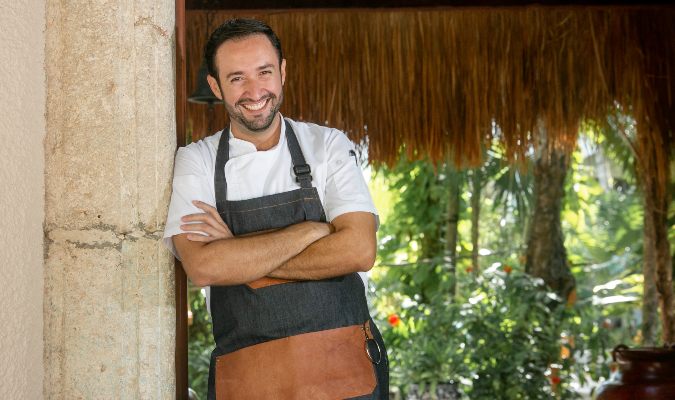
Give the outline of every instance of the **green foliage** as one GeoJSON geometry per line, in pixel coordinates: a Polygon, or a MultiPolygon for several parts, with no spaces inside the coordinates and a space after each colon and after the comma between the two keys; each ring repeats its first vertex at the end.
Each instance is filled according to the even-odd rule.
{"type": "Polygon", "coordinates": [[[550,365],[558,360],[559,347],[558,326],[562,319],[563,309],[545,290],[543,282],[531,278],[523,274],[516,273],[513,277],[487,274],[470,286],[472,290],[468,302],[462,305],[460,334],[466,338],[466,348],[470,349],[467,360],[472,371],[471,387],[467,391],[473,399],[489,398],[496,393],[504,393],[507,398],[539,399],[549,397],[550,390],[546,377],[546,373],[550,365]]]}
{"type": "Polygon", "coordinates": [[[617,156],[628,157],[620,142],[610,141],[607,136],[599,137],[590,134],[581,139],[581,150],[574,153],[566,187],[566,202],[562,214],[562,223],[566,238],[565,242],[572,271],[577,281],[577,293],[580,298],[586,298],[600,308],[607,325],[611,325],[612,342],[616,344],[640,345],[639,321],[635,311],[639,308],[642,295],[642,269],[643,237],[642,226],[643,216],[641,196],[634,184],[635,179],[629,172],[619,167],[620,163],[615,160],[617,156]]]}
{"type": "Polygon", "coordinates": [[[390,357],[392,381],[406,390],[410,384],[422,382],[430,386],[442,383],[454,383],[465,397],[476,400],[493,398],[516,399],[575,398],[571,383],[607,373],[605,359],[608,338],[606,330],[601,329],[591,303],[585,302],[572,306],[565,305],[554,294],[546,291],[543,282],[518,271],[507,273],[498,265],[494,265],[475,280],[469,281],[469,275],[463,275],[463,285],[469,297],[455,302],[441,294],[427,304],[416,304],[400,309],[401,321],[397,326],[388,325],[382,332],[391,351],[390,357]],[[560,378],[560,384],[551,385],[551,374],[560,378]],[[587,358],[583,365],[574,363],[577,357],[587,358]]]}
{"type": "Polygon", "coordinates": [[[190,307],[193,317],[193,321],[188,330],[188,338],[189,342],[188,351],[188,377],[189,387],[193,389],[198,395],[200,399],[206,399],[208,383],[208,379],[210,356],[214,346],[211,330],[211,324],[210,317],[206,308],[206,304],[205,299],[200,290],[190,284],[189,288],[190,296],[190,307]]]}
{"type": "Polygon", "coordinates": [[[448,184],[463,185],[463,176],[450,168],[445,166],[435,167],[427,161],[418,161],[410,162],[402,159],[395,168],[377,172],[384,176],[396,198],[390,214],[397,217],[387,218],[387,224],[381,227],[378,265],[399,265],[414,262],[417,268],[392,268],[382,283],[411,297],[415,294],[422,302],[427,302],[434,293],[448,290],[453,282],[452,268],[445,256],[445,248],[444,237],[446,222],[448,194],[448,184]]]}
{"type": "MultiPolygon", "coordinates": [[[[429,247],[428,234],[436,239],[430,243],[442,242],[445,234],[447,199],[438,198],[452,181],[444,168],[434,168],[426,163],[401,161],[393,170],[378,170],[378,179],[389,183],[387,218],[382,220],[378,267],[373,274],[377,287],[377,308],[381,315],[398,314],[402,323],[384,330],[392,362],[392,384],[405,389],[416,384],[431,386],[452,381],[470,399],[494,398],[497,394],[506,399],[575,398],[582,387],[591,388],[609,374],[609,351],[617,344],[639,345],[642,236],[642,202],[631,171],[632,163],[621,140],[610,140],[593,134],[580,140],[580,150],[574,153],[566,185],[566,196],[561,217],[569,263],[577,282],[577,302],[567,305],[548,292],[541,282],[523,273],[526,236],[529,214],[532,183],[529,164],[515,168],[507,167],[499,149],[490,149],[481,171],[484,175],[480,237],[480,264],[497,266],[477,275],[470,261],[470,193],[462,193],[457,263],[454,270],[447,262],[443,249],[429,247]],[[451,296],[447,289],[455,283],[458,290],[451,296]],[[423,191],[433,189],[434,197],[423,191]]],[[[463,179],[466,172],[452,172],[463,179]]]]}
{"type": "Polygon", "coordinates": [[[532,172],[532,163],[529,162],[522,166],[514,166],[509,164],[505,157],[503,150],[495,143],[492,149],[487,151],[487,160],[483,169],[486,177],[489,179],[488,196],[486,196],[490,201],[493,211],[499,212],[501,208],[501,216],[512,216],[517,224],[527,224],[529,217],[529,212],[532,200],[533,185],[532,172]]]}

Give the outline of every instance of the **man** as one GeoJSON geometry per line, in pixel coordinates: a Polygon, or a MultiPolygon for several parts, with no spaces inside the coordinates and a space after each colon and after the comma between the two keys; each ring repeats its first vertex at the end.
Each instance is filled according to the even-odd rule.
{"type": "Polygon", "coordinates": [[[164,239],[180,259],[188,276],[197,286],[209,286],[207,301],[212,318],[216,347],[212,354],[209,387],[209,399],[388,399],[388,370],[385,346],[368,313],[364,287],[358,273],[371,269],[375,255],[376,212],[354,155],[353,144],[338,130],[284,119],[279,112],[287,68],[279,40],[269,26],[256,20],[235,19],[226,22],[214,31],[205,48],[209,85],[216,96],[223,100],[231,122],[230,128],[177,151],[172,196],[164,239]]]}

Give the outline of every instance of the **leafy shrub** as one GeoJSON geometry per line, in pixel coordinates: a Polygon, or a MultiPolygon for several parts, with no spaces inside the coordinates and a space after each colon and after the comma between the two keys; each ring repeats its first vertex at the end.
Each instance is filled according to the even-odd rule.
{"type": "Polygon", "coordinates": [[[392,385],[401,387],[404,393],[411,384],[423,384],[429,387],[445,383],[454,384],[464,396],[473,400],[488,399],[521,399],[576,398],[571,382],[585,382],[587,374],[597,370],[598,365],[606,365],[606,335],[598,327],[597,317],[587,304],[567,305],[554,294],[547,291],[543,281],[521,272],[506,269],[508,273],[496,265],[471,281],[467,275],[461,285],[469,296],[462,301],[455,301],[447,295],[440,294],[427,303],[408,302],[409,307],[401,310],[400,320],[383,330],[389,348],[392,371],[392,385]],[[585,363],[576,363],[575,357],[583,356],[585,363]]]}
{"type": "Polygon", "coordinates": [[[188,337],[189,342],[188,349],[188,376],[189,386],[193,389],[200,399],[206,399],[207,395],[208,379],[210,356],[215,344],[214,344],[211,331],[212,327],[209,315],[206,306],[205,299],[200,289],[190,285],[190,307],[193,317],[193,321],[191,326],[189,326],[188,337]]]}

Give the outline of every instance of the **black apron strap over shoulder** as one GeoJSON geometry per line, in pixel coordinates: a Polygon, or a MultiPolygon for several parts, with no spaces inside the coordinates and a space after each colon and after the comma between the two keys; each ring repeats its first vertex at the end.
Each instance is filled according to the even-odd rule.
{"type": "MultiPolygon", "coordinates": [[[[222,213],[226,209],[227,191],[227,184],[225,176],[225,165],[229,159],[229,129],[224,129],[220,137],[215,166],[215,173],[214,180],[217,209],[222,213]]],[[[291,155],[294,173],[297,181],[302,188],[312,188],[312,183],[311,167],[307,164],[295,133],[289,121],[284,119],[286,130],[287,146],[291,155]]]]}
{"type": "Polygon", "coordinates": [[[307,164],[298,141],[297,137],[294,132],[289,121],[285,119],[286,133],[288,147],[292,158],[293,170],[296,176],[296,180],[302,188],[311,188],[312,184],[311,167],[307,164]]]}
{"type": "Polygon", "coordinates": [[[226,208],[227,194],[227,184],[225,176],[225,165],[229,159],[229,129],[226,128],[222,131],[217,152],[215,165],[214,184],[216,204],[216,208],[221,215],[225,212],[226,208]]]}

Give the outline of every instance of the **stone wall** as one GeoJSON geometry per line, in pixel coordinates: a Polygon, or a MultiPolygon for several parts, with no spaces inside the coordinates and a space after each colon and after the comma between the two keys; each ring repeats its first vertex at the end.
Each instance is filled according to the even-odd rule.
{"type": "Polygon", "coordinates": [[[170,192],[170,181],[175,144],[174,49],[174,0],[73,0],[68,2],[48,0],[46,11],[47,136],[44,144],[46,164],[44,346],[45,377],[44,396],[50,399],[167,399],[175,397],[174,352],[175,321],[173,259],[160,243],[170,192]]]}
{"type": "Polygon", "coordinates": [[[43,367],[42,331],[43,327],[43,260],[44,156],[42,143],[45,131],[45,119],[44,32],[45,20],[43,0],[28,0],[24,1],[0,0],[0,161],[0,252],[0,326],[0,399],[40,399],[42,395],[43,367]]]}

